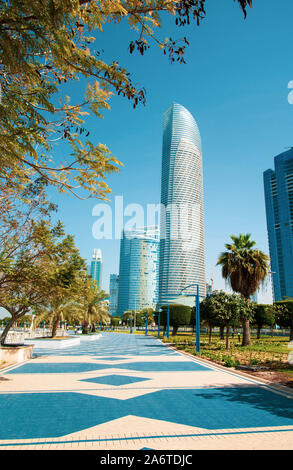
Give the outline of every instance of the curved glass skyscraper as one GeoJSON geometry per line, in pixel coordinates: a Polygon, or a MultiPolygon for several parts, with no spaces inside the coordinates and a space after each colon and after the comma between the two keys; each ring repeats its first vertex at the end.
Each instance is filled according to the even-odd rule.
{"type": "MultiPolygon", "coordinates": [[[[200,297],[206,297],[205,264],[204,230],[203,185],[201,142],[199,130],[195,120],[189,111],[179,104],[173,103],[164,113],[163,147],[162,156],[161,207],[161,231],[159,273],[159,305],[169,302],[176,302],[181,290],[191,284],[199,284],[200,297]]],[[[195,294],[196,287],[185,290],[185,294],[195,294]]]]}

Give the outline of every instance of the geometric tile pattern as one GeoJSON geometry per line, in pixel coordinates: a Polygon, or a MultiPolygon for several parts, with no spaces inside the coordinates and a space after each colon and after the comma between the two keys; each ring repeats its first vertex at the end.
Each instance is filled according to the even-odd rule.
{"type": "Polygon", "coordinates": [[[123,401],[118,400],[75,393],[57,393],[2,395],[0,405],[0,439],[49,438],[60,436],[75,432],[119,418],[132,414],[146,418],[157,419],[211,430],[218,429],[236,429],[275,426],[293,425],[293,413],[292,400],[270,392],[259,387],[246,387],[239,389],[193,390],[164,390],[123,401]]]}
{"type": "Polygon", "coordinates": [[[126,376],[118,375],[108,375],[110,376],[95,377],[87,379],[82,379],[80,380],[84,382],[99,383],[109,385],[119,386],[122,385],[127,385],[133,383],[141,382],[142,381],[149,380],[151,379],[143,378],[126,376]]]}
{"type": "MultiPolygon", "coordinates": [[[[132,448],[164,448],[164,441],[172,450],[172,434],[181,435],[182,449],[186,449],[184,438],[190,444],[192,436],[226,436],[230,435],[239,436],[238,442],[250,433],[254,436],[250,443],[263,434],[274,432],[284,434],[284,442],[289,442],[291,437],[286,437],[293,428],[293,394],[279,392],[261,384],[255,379],[242,377],[232,371],[218,369],[195,358],[191,359],[165,346],[152,337],[114,333],[104,333],[99,341],[85,343],[62,350],[35,350],[37,358],[0,374],[9,379],[0,381],[0,448],[22,444],[26,448],[26,439],[33,439],[37,446],[43,440],[57,439],[59,443],[71,441],[77,446],[83,442],[97,443],[98,448],[119,445],[121,450],[129,435],[133,435],[131,442],[132,448]],[[150,438],[146,442],[146,430],[150,438]],[[114,430],[118,435],[112,438],[114,430]]],[[[211,442],[220,441],[215,437],[211,442]]]]}
{"type": "Polygon", "coordinates": [[[138,362],[126,363],[111,365],[113,364],[75,363],[51,363],[43,364],[29,363],[21,366],[8,372],[8,374],[38,374],[79,373],[98,370],[112,369],[115,368],[137,371],[142,371],[146,372],[155,370],[158,372],[168,372],[172,371],[176,372],[185,371],[204,371],[211,372],[211,369],[197,363],[189,361],[182,361],[178,362],[172,362],[168,363],[164,362],[138,362]]]}

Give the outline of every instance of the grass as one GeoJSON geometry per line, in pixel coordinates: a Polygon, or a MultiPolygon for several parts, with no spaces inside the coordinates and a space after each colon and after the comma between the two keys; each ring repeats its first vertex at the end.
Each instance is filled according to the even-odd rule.
{"type": "MultiPolygon", "coordinates": [[[[289,351],[288,347],[289,337],[273,337],[263,336],[258,340],[252,337],[252,344],[244,348],[241,344],[236,337],[230,339],[230,348],[228,351],[226,348],[225,340],[220,340],[219,337],[214,337],[210,345],[208,341],[208,336],[203,334],[201,337],[201,357],[210,360],[215,363],[228,367],[245,366],[264,366],[267,371],[272,371],[282,375],[284,373],[284,379],[288,378],[288,373],[290,380],[293,378],[293,365],[288,364],[288,357],[289,351]]],[[[195,337],[183,335],[177,336],[163,339],[163,342],[172,342],[177,349],[185,351],[197,356],[195,345],[195,337]]]]}

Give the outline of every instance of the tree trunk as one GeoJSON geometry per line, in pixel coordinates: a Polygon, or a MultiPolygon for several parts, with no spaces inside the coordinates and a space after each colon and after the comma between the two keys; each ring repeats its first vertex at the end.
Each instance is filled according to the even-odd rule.
{"type": "Polygon", "coordinates": [[[176,336],[178,330],[178,326],[173,326],[172,335],[172,336],[176,336]]]}
{"type": "Polygon", "coordinates": [[[82,323],[82,334],[87,334],[88,332],[88,322],[84,321],[82,323]]]}
{"type": "Polygon", "coordinates": [[[220,329],[220,340],[224,340],[225,339],[224,336],[224,326],[221,326],[220,329]]]}
{"type": "Polygon", "coordinates": [[[290,333],[290,341],[293,341],[293,326],[291,326],[290,333]]]}
{"type": "Polygon", "coordinates": [[[250,331],[250,324],[249,320],[243,320],[242,325],[243,329],[242,346],[248,346],[251,344],[250,331]]]}
{"type": "Polygon", "coordinates": [[[3,345],[5,344],[5,341],[8,333],[10,329],[13,325],[15,322],[15,317],[12,317],[9,321],[8,323],[4,329],[1,336],[0,340],[0,344],[3,345]]]}
{"type": "Polygon", "coordinates": [[[229,338],[230,332],[230,326],[228,323],[226,326],[226,349],[230,349],[230,342],[229,338]]]}
{"type": "Polygon", "coordinates": [[[258,325],[257,330],[257,339],[260,339],[261,331],[261,326],[258,325]]]}
{"type": "Polygon", "coordinates": [[[60,319],[58,315],[57,317],[53,323],[52,330],[51,338],[55,338],[56,336],[59,323],[60,319]]]}
{"type": "Polygon", "coordinates": [[[93,332],[96,332],[96,329],[95,324],[92,324],[91,331],[91,332],[95,333],[93,332]]]}
{"type": "Polygon", "coordinates": [[[212,325],[210,325],[208,326],[209,332],[209,344],[213,343],[212,342],[212,325]]]}

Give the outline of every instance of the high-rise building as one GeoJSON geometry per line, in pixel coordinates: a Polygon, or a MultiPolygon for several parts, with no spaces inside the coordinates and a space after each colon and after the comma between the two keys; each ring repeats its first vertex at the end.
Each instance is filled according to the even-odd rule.
{"type": "Polygon", "coordinates": [[[101,250],[99,249],[94,249],[93,254],[93,255],[90,267],[90,274],[91,278],[96,282],[97,287],[101,287],[102,275],[102,257],[101,250]]]}
{"type": "Polygon", "coordinates": [[[291,149],[275,157],[274,161],[275,165],[274,171],[270,169],[264,172],[264,184],[267,224],[273,286],[273,296],[275,301],[281,300],[287,297],[293,297],[293,147],[291,149]]]}
{"type": "MultiPolygon", "coordinates": [[[[198,284],[200,297],[204,298],[206,294],[205,263],[204,228],[203,185],[201,139],[197,123],[189,111],[179,104],[173,103],[164,113],[162,161],[161,197],[160,248],[159,281],[159,305],[169,302],[175,302],[182,289],[190,285],[198,284]]],[[[195,286],[185,290],[185,294],[194,295],[195,286]]]]}
{"type": "Polygon", "coordinates": [[[123,314],[126,310],[139,310],[149,307],[155,308],[158,300],[158,266],[159,244],[159,228],[156,226],[152,227],[144,227],[129,231],[124,230],[122,234],[120,249],[119,284],[118,301],[118,307],[117,311],[119,315],[123,314]]]}
{"type": "Polygon", "coordinates": [[[109,311],[110,315],[114,316],[117,314],[118,300],[119,279],[119,276],[116,274],[110,274],[110,279],[109,290],[110,298],[109,311]]]}

